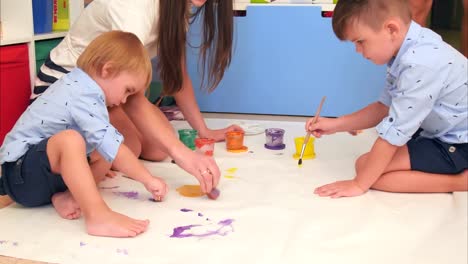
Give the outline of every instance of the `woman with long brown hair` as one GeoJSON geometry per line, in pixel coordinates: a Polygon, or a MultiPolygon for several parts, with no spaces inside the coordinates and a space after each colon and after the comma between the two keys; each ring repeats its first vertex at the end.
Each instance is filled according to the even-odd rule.
{"type": "MultiPolygon", "coordinates": [[[[164,95],[173,95],[178,106],[191,126],[198,131],[199,136],[210,138],[220,141],[224,139],[224,132],[242,129],[236,126],[215,130],[207,128],[195,99],[192,83],[187,71],[186,60],[187,31],[191,20],[201,16],[203,20],[203,35],[200,50],[201,67],[207,70],[207,90],[213,91],[222,78],[231,60],[233,36],[233,0],[95,0],[88,5],[60,44],[54,48],[38,72],[32,99],[40,95],[51,84],[75,67],[77,58],[91,41],[101,33],[112,30],[120,30],[134,33],[143,43],[151,57],[157,57],[157,71],[162,82],[164,95]]],[[[213,158],[208,157],[195,153],[183,145],[176,136],[170,124],[160,110],[152,105],[142,92],[128,98],[125,105],[109,109],[111,123],[124,135],[126,144],[136,155],[148,160],[159,161],[164,159],[169,155],[182,168],[197,178],[204,192],[210,192],[218,183],[220,175],[219,169],[213,158]]]]}

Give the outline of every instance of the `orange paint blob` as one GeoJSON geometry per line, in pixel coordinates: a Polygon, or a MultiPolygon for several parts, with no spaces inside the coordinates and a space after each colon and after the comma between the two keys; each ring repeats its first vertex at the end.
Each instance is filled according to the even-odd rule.
{"type": "Polygon", "coordinates": [[[180,187],[175,190],[178,191],[180,195],[187,197],[200,197],[205,195],[202,191],[200,185],[184,185],[180,187]]]}

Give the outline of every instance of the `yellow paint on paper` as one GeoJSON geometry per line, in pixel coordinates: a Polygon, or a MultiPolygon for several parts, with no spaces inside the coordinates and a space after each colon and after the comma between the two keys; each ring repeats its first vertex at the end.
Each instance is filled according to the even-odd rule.
{"type": "Polygon", "coordinates": [[[231,179],[238,178],[232,175],[226,175],[223,177],[230,179],[231,179]]]}
{"type": "Polygon", "coordinates": [[[225,171],[232,174],[235,173],[237,170],[237,168],[230,168],[225,171]]]}

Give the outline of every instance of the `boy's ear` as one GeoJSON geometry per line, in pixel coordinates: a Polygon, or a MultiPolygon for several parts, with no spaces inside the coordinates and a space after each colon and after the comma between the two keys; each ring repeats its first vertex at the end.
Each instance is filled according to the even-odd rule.
{"type": "Polygon", "coordinates": [[[400,33],[401,29],[400,23],[398,23],[398,21],[394,19],[389,19],[384,25],[384,29],[389,33],[393,40],[393,38],[394,38],[400,33]]]}
{"type": "Polygon", "coordinates": [[[100,76],[101,78],[106,79],[111,75],[112,63],[110,62],[106,62],[101,69],[100,76]]]}

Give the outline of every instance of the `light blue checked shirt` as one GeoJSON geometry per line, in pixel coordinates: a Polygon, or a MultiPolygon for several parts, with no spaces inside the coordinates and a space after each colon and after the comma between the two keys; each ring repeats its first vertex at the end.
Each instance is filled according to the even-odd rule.
{"type": "Polygon", "coordinates": [[[123,140],[123,136],[110,124],[108,111],[105,102],[104,94],[100,87],[81,69],[76,68],[53,84],[27,108],[13,128],[7,135],[0,150],[0,164],[7,162],[14,162],[26,153],[29,147],[64,130],[69,129],[79,132],[83,137],[86,143],[87,155],[96,149],[109,163],[113,161],[123,140]]]}
{"type": "Polygon", "coordinates": [[[421,27],[417,23],[412,22],[405,39],[396,57],[388,64],[387,71],[386,86],[380,98],[381,102],[389,107],[389,114],[377,127],[379,136],[393,145],[401,146],[407,143],[419,128],[423,129],[421,136],[429,138],[437,138],[444,142],[456,144],[468,142],[468,92],[467,79],[468,71],[467,58],[442,40],[440,36],[431,30],[421,27]]]}

